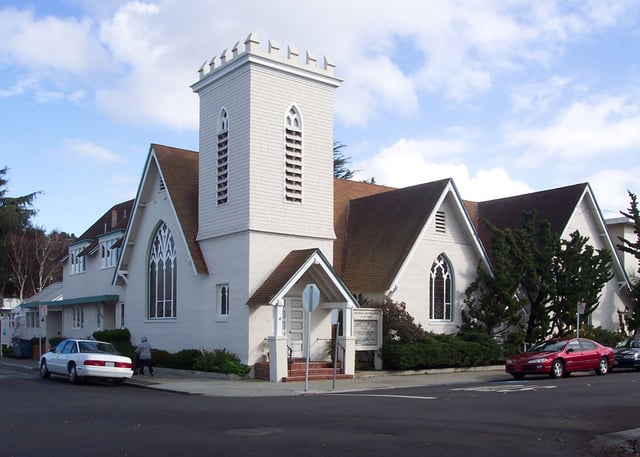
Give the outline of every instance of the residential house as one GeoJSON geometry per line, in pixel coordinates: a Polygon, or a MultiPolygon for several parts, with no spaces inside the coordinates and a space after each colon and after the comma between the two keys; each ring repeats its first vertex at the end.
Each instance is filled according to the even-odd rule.
{"type": "Polygon", "coordinates": [[[114,206],[102,216],[73,243],[68,246],[68,254],[61,259],[63,263],[63,282],[47,288],[21,305],[22,310],[26,312],[26,330],[30,329],[30,323],[37,322],[38,332],[34,336],[58,337],[89,338],[95,331],[125,327],[122,293],[122,287],[113,284],[116,266],[122,249],[122,241],[133,206],[133,199],[114,206]],[[44,317],[41,312],[47,313],[44,317]],[[54,297],[51,292],[56,292],[54,297]]]}

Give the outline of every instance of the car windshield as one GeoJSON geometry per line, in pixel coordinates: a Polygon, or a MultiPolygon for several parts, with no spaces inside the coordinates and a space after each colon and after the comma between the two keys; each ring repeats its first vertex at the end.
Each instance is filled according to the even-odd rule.
{"type": "Polygon", "coordinates": [[[112,344],[103,342],[85,341],[81,341],[79,344],[79,349],[81,353],[93,353],[116,354],[120,354],[117,350],[112,344]]]}
{"type": "Polygon", "coordinates": [[[635,338],[626,338],[616,344],[615,348],[640,348],[640,340],[639,340],[635,338]]]}
{"type": "Polygon", "coordinates": [[[538,344],[531,348],[528,352],[555,352],[560,351],[564,348],[567,343],[567,340],[553,340],[549,341],[546,341],[538,344]]]}

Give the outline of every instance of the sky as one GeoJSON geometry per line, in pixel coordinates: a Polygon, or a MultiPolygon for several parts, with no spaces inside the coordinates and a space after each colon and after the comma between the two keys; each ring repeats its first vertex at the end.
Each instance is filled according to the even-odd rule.
{"type": "Polygon", "coordinates": [[[345,145],[342,152],[351,158],[350,169],[358,170],[357,177],[397,188],[452,177],[463,199],[482,201],[586,182],[590,183],[604,218],[614,218],[629,207],[628,191],[640,194],[640,0],[398,0],[391,2],[364,0],[325,0],[321,2],[278,0],[157,0],[153,1],[91,0],[0,1],[0,168],[7,166],[8,196],[38,192],[34,224],[49,230],[60,230],[79,235],[115,204],[135,197],[151,142],[186,149],[198,150],[198,98],[189,87],[197,80],[199,67],[254,32],[264,48],[270,39],[286,50],[288,45],[328,59],[336,65],[335,75],[344,81],[335,93],[335,140],[345,145]]]}

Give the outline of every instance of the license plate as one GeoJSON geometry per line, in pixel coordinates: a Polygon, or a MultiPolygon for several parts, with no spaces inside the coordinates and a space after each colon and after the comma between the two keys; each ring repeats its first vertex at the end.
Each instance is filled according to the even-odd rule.
{"type": "Polygon", "coordinates": [[[114,367],[115,365],[115,363],[113,362],[105,362],[105,366],[108,367],[114,367]]]}

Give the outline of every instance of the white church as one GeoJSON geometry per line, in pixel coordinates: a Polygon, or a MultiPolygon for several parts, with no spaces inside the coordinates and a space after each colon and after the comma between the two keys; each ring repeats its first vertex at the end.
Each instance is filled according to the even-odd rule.
{"type": "MultiPolygon", "coordinates": [[[[502,227],[519,226],[523,211],[534,209],[564,238],[577,229],[598,249],[616,250],[590,186],[585,183],[487,202],[462,201],[451,178],[401,189],[333,178],[334,91],[341,84],[329,59],[278,47],[274,42],[260,43],[253,34],[204,64],[192,89],[200,98],[199,152],[151,144],[135,199],[115,205],[70,247],[64,265],[63,295],[54,300],[32,299],[21,308],[32,315],[23,328],[27,335],[86,337],[98,329],[129,328],[134,344],[145,335],[156,348],[174,352],[184,349],[227,349],[254,368],[256,377],[277,381],[287,380],[290,359],[325,360],[335,317],[341,312],[340,369],[345,376],[354,375],[357,344],[351,319],[358,306],[356,296],[405,302],[411,315],[428,331],[454,334],[460,325],[465,288],[475,279],[478,263],[490,267],[490,236],[482,222],[485,218],[502,227]],[[319,301],[307,322],[301,293],[311,283],[319,290],[319,301]],[[46,320],[36,316],[46,310],[46,320]]],[[[618,312],[625,310],[628,275],[615,255],[612,279],[606,287],[591,323],[610,329],[618,328],[618,312]]]]}

